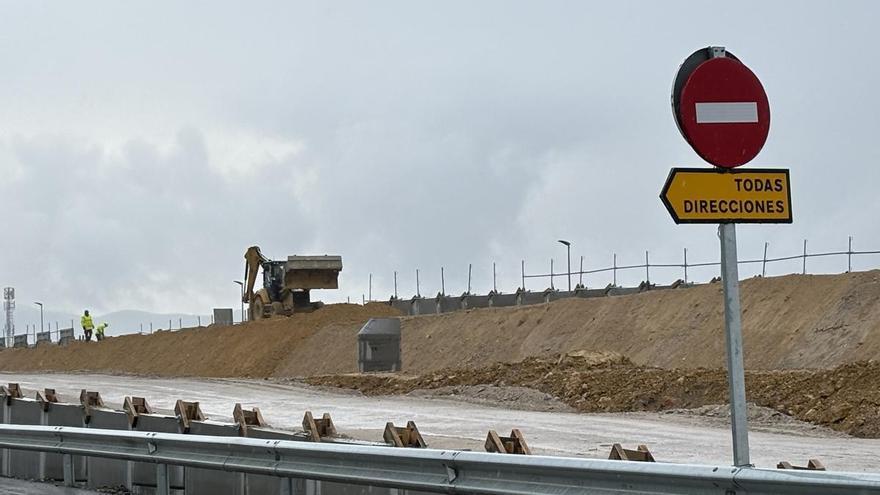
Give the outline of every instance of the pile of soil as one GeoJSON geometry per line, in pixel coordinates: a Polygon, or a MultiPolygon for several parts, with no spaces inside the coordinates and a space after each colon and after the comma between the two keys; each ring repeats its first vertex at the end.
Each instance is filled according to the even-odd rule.
{"type": "MultiPolygon", "coordinates": [[[[728,390],[726,372],[721,369],[666,369],[636,365],[619,355],[604,353],[605,359],[574,359],[564,355],[560,359],[549,360],[532,357],[517,363],[498,363],[477,369],[446,369],[415,376],[384,374],[356,374],[315,376],[305,380],[312,385],[355,389],[369,395],[404,394],[417,390],[484,385],[525,387],[551,395],[577,410],[586,412],[657,411],[694,408],[727,403],[728,390]]],[[[841,366],[828,370],[757,371],[746,373],[748,400],[760,406],[770,408],[800,420],[827,427],[859,437],[880,438],[880,391],[876,386],[880,381],[880,361],[866,361],[841,366]]]]}
{"type": "MultiPolygon", "coordinates": [[[[30,349],[7,349],[0,352],[0,369],[7,371],[51,371],[66,372],[79,371],[166,376],[233,377],[271,377],[280,365],[293,356],[318,369],[335,344],[327,336],[339,333],[355,335],[369,318],[397,316],[399,312],[384,304],[355,305],[351,304],[333,304],[311,313],[301,313],[233,326],[213,326],[172,331],[161,331],[148,335],[130,335],[108,338],[100,342],[74,342],[67,346],[45,345],[30,349]]],[[[353,342],[346,351],[352,356],[356,350],[353,342]]]]}

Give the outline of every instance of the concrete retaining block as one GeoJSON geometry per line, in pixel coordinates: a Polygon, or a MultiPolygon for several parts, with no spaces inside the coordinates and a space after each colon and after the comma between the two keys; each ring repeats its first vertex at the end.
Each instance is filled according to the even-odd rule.
{"type": "Polygon", "coordinates": [[[59,345],[66,345],[70,342],[75,340],[74,328],[67,328],[65,329],[59,329],[59,345]]]}
{"type": "Polygon", "coordinates": [[[28,335],[16,335],[13,339],[13,348],[28,348],[28,335]]]}
{"type": "Polygon", "coordinates": [[[456,311],[462,309],[460,297],[456,296],[446,296],[444,297],[439,297],[436,301],[436,307],[438,312],[443,313],[451,312],[456,311]]]}
{"type": "Polygon", "coordinates": [[[503,307],[516,306],[518,298],[516,294],[494,294],[487,297],[490,307],[503,307]]]}
{"type": "MultiPolygon", "coordinates": [[[[105,488],[130,488],[131,484],[130,473],[130,462],[113,459],[94,457],[86,457],[88,478],[87,486],[92,489],[105,488]]],[[[89,428],[117,430],[129,430],[128,416],[124,412],[105,409],[99,409],[91,408],[90,413],[89,428]]]]}
{"type": "Polygon", "coordinates": [[[484,308],[489,307],[490,303],[489,300],[490,296],[485,296],[469,295],[462,298],[462,309],[480,308],[484,308]]]}
{"type": "Polygon", "coordinates": [[[575,291],[547,291],[545,297],[545,302],[550,302],[562,299],[570,298],[575,297],[575,291]]]}
{"type": "MultiPolygon", "coordinates": [[[[84,427],[82,406],[77,404],[61,403],[50,403],[46,412],[46,425],[54,426],[84,427]]],[[[45,475],[46,479],[55,480],[63,480],[63,462],[61,454],[47,453],[45,460],[45,475]]],[[[87,475],[86,458],[79,456],[74,456],[73,458],[76,481],[86,481],[87,475]]]]}
{"type": "Polygon", "coordinates": [[[40,332],[36,334],[36,344],[38,345],[42,343],[51,343],[51,333],[49,332],[40,332]]]}
{"type": "Polygon", "coordinates": [[[575,291],[575,297],[585,298],[598,297],[605,297],[606,293],[606,289],[579,289],[575,291]]]}
{"type": "MultiPolygon", "coordinates": [[[[45,458],[44,453],[28,451],[20,451],[8,450],[8,475],[12,477],[39,480],[44,479],[43,469],[45,458]]],[[[44,416],[42,404],[33,399],[26,399],[10,398],[7,413],[6,424],[27,425],[44,425],[44,416]]]]}
{"type": "MultiPolygon", "coordinates": [[[[132,462],[132,489],[134,493],[145,495],[155,493],[156,484],[156,465],[151,463],[132,462]]],[[[178,422],[176,417],[157,414],[140,414],[135,431],[142,431],[164,433],[181,433],[178,422]]],[[[184,468],[179,466],[168,466],[168,472],[171,489],[183,491],[185,478],[184,468]]]]}
{"type": "Polygon", "coordinates": [[[392,307],[404,314],[411,315],[412,313],[412,305],[411,301],[397,299],[390,302],[391,307],[392,307]]]}
{"type": "Polygon", "coordinates": [[[640,292],[640,288],[636,287],[629,288],[625,287],[611,287],[606,290],[606,296],[616,296],[636,294],[640,292]]]}
{"type": "MultiPolygon", "coordinates": [[[[185,467],[185,494],[190,495],[245,495],[245,474],[239,473],[185,467]]],[[[238,436],[239,430],[237,425],[219,423],[207,421],[192,421],[190,425],[189,434],[196,435],[202,435],[234,437],[238,436]]]]}
{"type": "Polygon", "coordinates": [[[545,297],[544,292],[521,292],[519,295],[519,305],[530,305],[541,304],[545,302],[545,297]]]}

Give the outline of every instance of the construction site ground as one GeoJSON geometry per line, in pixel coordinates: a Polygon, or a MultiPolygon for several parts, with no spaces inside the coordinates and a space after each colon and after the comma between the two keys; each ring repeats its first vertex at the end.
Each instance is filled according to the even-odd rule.
{"type": "MultiPolygon", "coordinates": [[[[415,421],[430,447],[482,450],[489,428],[506,435],[514,427],[521,428],[535,454],[606,458],[614,441],[633,448],[640,443],[648,444],[657,459],[666,462],[730,464],[730,429],[707,410],[708,415],[685,413],[609,413],[579,414],[567,412],[522,411],[505,407],[491,407],[455,400],[410,395],[370,397],[353,391],[323,389],[300,384],[258,380],[159,378],[81,374],[4,374],[0,379],[20,383],[27,394],[46,385],[55,387],[62,400],[75,400],[82,385],[87,383],[90,390],[100,390],[105,404],[120,406],[125,395],[141,394],[157,409],[172,409],[175,399],[197,400],[208,418],[230,420],[234,403],[240,402],[246,407],[259,406],[266,421],[275,427],[299,430],[305,409],[318,414],[329,411],[340,434],[364,440],[380,441],[385,423],[405,424],[409,420],[415,421]]],[[[753,462],[760,467],[774,467],[781,459],[804,464],[809,457],[819,457],[829,469],[852,471],[880,471],[880,456],[875,455],[880,441],[854,438],[827,429],[781,417],[752,407],[753,430],[750,436],[753,462]]]]}
{"type": "MultiPolygon", "coordinates": [[[[285,411],[274,418],[296,425],[304,409],[316,411],[340,403],[360,404],[341,411],[337,421],[353,435],[372,434],[368,422],[378,431],[388,421],[419,404],[429,422],[422,427],[440,443],[446,438],[471,441],[453,446],[479,448],[486,429],[522,428],[538,451],[603,456],[603,442],[645,442],[675,461],[726,460],[729,442],[722,406],[727,400],[721,285],[708,284],[684,289],[650,291],[635,295],[563,300],[532,306],[478,309],[435,315],[402,317],[403,373],[357,375],[356,333],[370,317],[398,316],[396,311],[382,303],[329,305],[319,311],[226,327],[212,327],[109,338],[105,341],[0,351],[0,371],[12,373],[37,388],[50,387],[90,388],[108,394],[101,383],[121,394],[144,395],[156,403],[178,398],[216,400],[219,413],[227,414],[236,401],[285,411]],[[693,458],[687,452],[688,438],[713,447],[693,458]],[[297,405],[284,407],[272,400],[272,390],[280,391],[297,405]],[[212,381],[207,378],[250,379],[257,382],[212,381]],[[174,378],[148,382],[131,376],[174,378]],[[142,384],[155,384],[156,395],[142,389],[142,384]]],[[[880,355],[880,271],[833,275],[795,275],[745,280],[741,285],[747,392],[759,424],[754,438],[773,439],[752,450],[768,460],[819,457],[831,466],[836,444],[842,449],[877,448],[878,441],[851,438],[880,438],[880,363],[871,360],[880,355]]]]}

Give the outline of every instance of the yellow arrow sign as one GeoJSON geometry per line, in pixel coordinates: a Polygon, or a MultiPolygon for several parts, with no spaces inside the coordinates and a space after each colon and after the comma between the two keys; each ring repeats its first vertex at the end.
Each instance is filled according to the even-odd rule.
{"type": "Polygon", "coordinates": [[[792,218],[788,169],[717,170],[712,169],[673,168],[662,190],[660,197],[676,223],[792,223],[792,218]]]}

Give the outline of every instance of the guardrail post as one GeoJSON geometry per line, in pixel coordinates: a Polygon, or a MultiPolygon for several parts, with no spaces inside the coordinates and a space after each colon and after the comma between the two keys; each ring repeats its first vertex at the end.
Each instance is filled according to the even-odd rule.
{"type": "Polygon", "coordinates": [[[168,464],[159,463],[156,467],[156,481],[157,485],[156,492],[157,495],[170,495],[170,488],[168,468],[168,464]]]}
{"type": "Polygon", "coordinates": [[[62,454],[63,471],[64,485],[68,487],[73,487],[75,484],[75,467],[72,456],[71,454],[62,454]]]}

